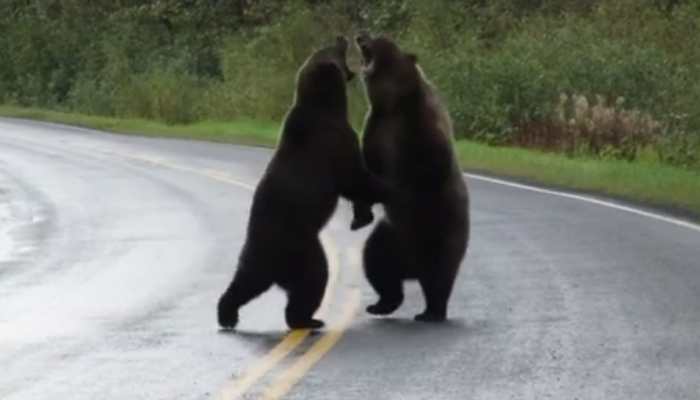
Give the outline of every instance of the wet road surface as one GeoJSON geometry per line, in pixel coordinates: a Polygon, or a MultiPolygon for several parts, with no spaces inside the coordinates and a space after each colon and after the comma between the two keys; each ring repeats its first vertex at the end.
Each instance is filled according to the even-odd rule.
{"type": "Polygon", "coordinates": [[[584,198],[534,190],[474,176],[466,177],[472,196],[472,240],[450,303],[451,322],[443,325],[420,325],[411,319],[423,307],[418,285],[408,283],[405,304],[390,318],[372,318],[362,311],[375,297],[360,272],[359,250],[369,230],[349,232],[350,208],[344,202],[323,234],[332,274],[322,313],[331,327],[321,333],[287,332],[283,317],[284,295],[271,290],[242,310],[239,333],[220,333],[215,320],[215,303],[231,277],[244,236],[252,189],[270,156],[269,150],[218,144],[112,135],[52,124],[0,119],[0,366],[0,399],[195,399],[218,398],[379,399],[700,399],[700,226],[650,212],[584,198]]]}

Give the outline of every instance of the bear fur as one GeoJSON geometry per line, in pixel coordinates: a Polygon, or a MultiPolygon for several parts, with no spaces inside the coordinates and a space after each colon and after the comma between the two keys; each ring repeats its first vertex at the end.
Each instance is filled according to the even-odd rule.
{"type": "Polygon", "coordinates": [[[382,37],[373,38],[365,33],[355,38],[363,60],[363,80],[370,107],[366,117],[363,138],[363,153],[368,170],[396,189],[396,196],[384,204],[386,215],[373,230],[365,245],[363,252],[365,274],[379,297],[377,303],[366,308],[370,314],[385,315],[394,312],[403,302],[403,280],[418,279],[425,298],[425,310],[414,318],[420,321],[444,321],[447,317],[447,305],[459,267],[466,252],[469,235],[469,201],[467,188],[453,148],[451,122],[433,87],[424,77],[415,55],[403,52],[392,40],[382,37]]]}
{"type": "MultiPolygon", "coordinates": [[[[339,37],[336,44],[318,51],[311,55],[298,71],[294,102],[286,116],[277,148],[254,194],[245,243],[239,257],[238,266],[232,281],[218,302],[218,322],[224,328],[233,329],[238,321],[238,309],[276,284],[286,291],[288,298],[285,315],[289,328],[321,328],[324,322],[312,318],[323,298],[328,275],[326,258],[318,234],[334,212],[339,196],[369,204],[376,202],[382,194],[383,186],[369,174],[363,163],[358,136],[348,122],[346,84],[353,76],[346,63],[347,39],[339,37]]],[[[373,217],[370,210],[360,211],[361,225],[370,223],[373,217]]]]}

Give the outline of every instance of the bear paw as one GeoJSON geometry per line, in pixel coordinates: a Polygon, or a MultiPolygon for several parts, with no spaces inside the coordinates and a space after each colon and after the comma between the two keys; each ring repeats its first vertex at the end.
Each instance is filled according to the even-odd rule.
{"type": "Polygon", "coordinates": [[[297,321],[288,321],[288,326],[292,329],[319,329],[325,326],[325,324],[322,320],[314,319],[307,319],[309,320],[297,321]]]}
{"type": "Polygon", "coordinates": [[[446,315],[442,314],[430,313],[426,311],[420,314],[417,314],[414,318],[415,321],[431,323],[443,322],[446,321],[446,315]]]}
{"type": "Polygon", "coordinates": [[[370,212],[359,215],[355,215],[351,223],[350,229],[353,231],[360,229],[372,223],[374,219],[374,214],[370,210],[370,212]]]}
{"type": "Polygon", "coordinates": [[[230,330],[234,329],[238,322],[238,311],[230,312],[224,312],[220,311],[218,315],[218,320],[219,324],[223,329],[230,330]]]}
{"type": "Polygon", "coordinates": [[[375,304],[369,306],[365,309],[369,314],[378,315],[387,315],[393,313],[397,309],[398,309],[402,302],[398,301],[390,302],[380,301],[375,304]]]}

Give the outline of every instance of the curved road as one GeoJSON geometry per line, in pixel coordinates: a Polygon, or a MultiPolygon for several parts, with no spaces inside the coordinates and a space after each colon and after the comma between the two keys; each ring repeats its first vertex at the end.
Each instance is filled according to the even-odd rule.
{"type": "Polygon", "coordinates": [[[349,232],[350,209],[344,202],[323,234],[333,276],[322,311],[330,327],[317,335],[302,331],[287,334],[283,318],[284,296],[278,291],[269,292],[243,309],[238,333],[219,332],[214,311],[217,298],[229,281],[242,243],[252,189],[271,154],[268,150],[207,143],[121,136],[52,124],[0,119],[0,366],[0,399],[195,399],[218,398],[375,399],[698,399],[700,390],[700,226],[621,205],[476,177],[468,177],[472,198],[472,241],[451,301],[451,322],[441,326],[412,323],[411,317],[423,307],[418,287],[407,284],[407,301],[393,318],[371,318],[361,310],[375,298],[359,271],[359,250],[369,230],[349,232]]]}

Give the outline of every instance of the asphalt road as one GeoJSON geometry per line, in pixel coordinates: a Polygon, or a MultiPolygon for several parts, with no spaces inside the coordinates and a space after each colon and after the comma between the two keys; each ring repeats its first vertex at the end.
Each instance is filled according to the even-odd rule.
{"type": "Polygon", "coordinates": [[[302,331],[288,334],[283,319],[284,296],[278,291],[269,292],[243,309],[238,333],[219,332],[215,319],[215,304],[232,274],[244,236],[252,189],[271,154],[268,150],[217,144],[111,135],[57,125],[2,119],[0,123],[0,372],[0,399],[193,399],[224,398],[367,399],[700,399],[700,226],[621,205],[468,176],[472,200],[472,240],[450,303],[451,322],[440,326],[414,323],[411,317],[423,307],[418,286],[407,284],[407,301],[392,318],[372,318],[362,311],[375,297],[359,270],[359,250],[369,230],[349,232],[350,208],[343,202],[323,235],[333,275],[322,311],[330,327],[317,335],[302,331]]]}

